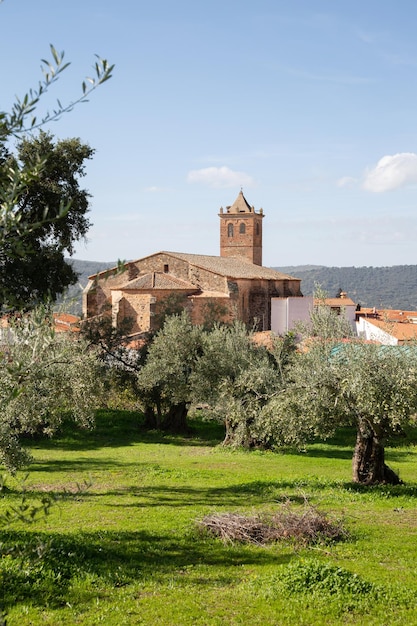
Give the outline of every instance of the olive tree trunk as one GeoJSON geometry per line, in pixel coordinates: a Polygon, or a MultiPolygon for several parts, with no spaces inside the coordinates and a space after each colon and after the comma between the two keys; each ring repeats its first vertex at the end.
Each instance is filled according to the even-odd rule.
{"type": "Polygon", "coordinates": [[[145,421],[144,424],[145,428],[150,429],[161,429],[163,422],[163,418],[161,406],[161,399],[159,394],[154,391],[153,395],[149,398],[146,401],[144,412],[145,421]]]}
{"type": "Polygon", "coordinates": [[[365,420],[360,420],[358,425],[356,441],[352,462],[353,476],[353,482],[368,485],[381,483],[396,484],[400,484],[401,482],[397,474],[385,464],[385,454],[384,445],[377,433],[370,423],[365,420]]]}
{"type": "Polygon", "coordinates": [[[187,420],[188,410],[188,403],[182,402],[171,406],[169,410],[166,414],[163,421],[162,425],[162,429],[166,430],[171,432],[180,434],[189,432],[189,428],[187,420]]]}

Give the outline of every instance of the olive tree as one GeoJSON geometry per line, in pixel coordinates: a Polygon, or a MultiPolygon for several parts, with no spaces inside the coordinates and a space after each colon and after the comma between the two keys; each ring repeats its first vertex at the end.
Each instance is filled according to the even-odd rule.
{"type": "Polygon", "coordinates": [[[183,432],[188,429],[187,418],[188,410],[193,398],[191,379],[198,358],[202,350],[202,343],[203,331],[201,327],[193,325],[186,311],[179,314],[168,317],[149,345],[145,364],[139,369],[137,377],[139,390],[142,396],[149,425],[177,432],[183,432]]]}
{"type": "Polygon", "coordinates": [[[29,461],[30,457],[22,445],[22,438],[35,433],[52,436],[64,419],[69,419],[84,427],[91,427],[100,389],[100,371],[95,351],[88,347],[86,342],[74,333],[56,333],[45,308],[41,307],[28,314],[9,320],[8,327],[3,327],[0,338],[0,459],[10,471],[14,471],[29,461]]]}
{"type": "Polygon", "coordinates": [[[330,437],[341,425],[349,425],[356,429],[356,443],[353,454],[353,481],[362,484],[388,483],[397,484],[400,478],[385,462],[385,446],[388,439],[402,432],[405,425],[414,421],[417,408],[417,347],[384,346],[356,341],[341,343],[317,338],[310,341],[297,355],[290,367],[284,391],[270,400],[265,410],[274,426],[274,437],[278,444],[294,444],[307,441],[313,437],[330,437]]]}
{"type": "Polygon", "coordinates": [[[253,334],[240,322],[229,325],[215,323],[206,327],[193,325],[187,313],[168,317],[161,329],[147,346],[146,360],[138,371],[137,377],[139,393],[144,406],[147,426],[185,432],[188,428],[187,417],[190,404],[205,404],[206,415],[223,423],[226,431],[224,444],[249,447],[270,446],[272,442],[271,432],[264,426],[262,408],[280,390],[289,356],[293,350],[293,338],[276,338],[269,350],[255,342],[253,334]]]}
{"type": "Polygon", "coordinates": [[[257,344],[252,333],[239,321],[230,326],[216,324],[210,331],[205,333],[202,353],[197,362],[192,377],[193,392],[196,399],[207,404],[209,413],[225,425],[224,445],[251,447],[268,447],[272,445],[272,432],[263,419],[263,408],[281,389],[288,360],[293,349],[293,337],[271,339],[271,345],[268,350],[262,345],[257,344]]]}

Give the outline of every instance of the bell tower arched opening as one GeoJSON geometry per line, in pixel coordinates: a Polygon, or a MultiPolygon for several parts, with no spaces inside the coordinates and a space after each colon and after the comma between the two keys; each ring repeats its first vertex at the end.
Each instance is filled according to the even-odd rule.
{"type": "Polygon", "coordinates": [[[240,258],[257,265],[262,265],[262,221],[264,216],[262,208],[257,212],[254,207],[249,205],[241,190],[233,205],[226,207],[225,212],[222,207],[219,214],[220,220],[220,256],[240,258]]]}

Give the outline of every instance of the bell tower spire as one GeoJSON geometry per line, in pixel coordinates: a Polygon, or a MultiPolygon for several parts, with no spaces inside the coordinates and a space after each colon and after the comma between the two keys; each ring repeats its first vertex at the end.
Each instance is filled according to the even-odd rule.
{"type": "Polygon", "coordinates": [[[219,212],[220,222],[220,257],[237,257],[257,265],[262,265],[262,221],[264,216],[262,208],[257,213],[254,207],[249,205],[241,190],[232,206],[227,206],[225,212],[222,207],[219,212]]]}

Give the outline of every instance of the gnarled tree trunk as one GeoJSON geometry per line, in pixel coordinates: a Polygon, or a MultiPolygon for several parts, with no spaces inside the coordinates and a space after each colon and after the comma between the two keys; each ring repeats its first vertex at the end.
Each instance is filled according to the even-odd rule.
{"type": "Polygon", "coordinates": [[[162,427],[163,420],[161,406],[161,400],[159,394],[155,394],[150,401],[149,399],[145,405],[144,415],[145,417],[145,428],[150,429],[158,429],[162,427]]]}
{"type": "Polygon", "coordinates": [[[397,484],[401,482],[397,474],[385,464],[385,453],[384,446],[379,435],[367,420],[361,419],[358,424],[356,442],[352,461],[353,477],[354,482],[367,485],[382,483],[397,484]]]}
{"type": "Polygon", "coordinates": [[[145,428],[150,429],[155,429],[158,427],[156,414],[155,413],[153,406],[149,404],[145,406],[144,414],[145,420],[144,424],[145,428]]]}
{"type": "Polygon", "coordinates": [[[187,421],[188,409],[188,405],[186,402],[182,402],[171,406],[168,412],[165,416],[162,425],[162,429],[181,434],[182,433],[189,433],[189,427],[187,421]]]}

